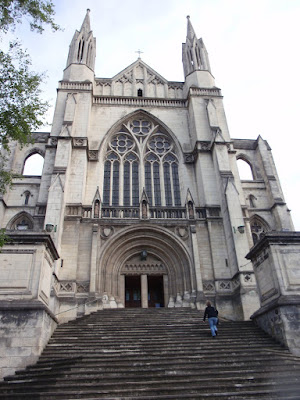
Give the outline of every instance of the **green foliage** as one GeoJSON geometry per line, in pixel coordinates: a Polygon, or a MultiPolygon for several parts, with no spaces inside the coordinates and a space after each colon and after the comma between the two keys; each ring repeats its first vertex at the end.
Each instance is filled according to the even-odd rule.
{"type": "Polygon", "coordinates": [[[0,145],[6,150],[8,150],[8,143],[13,140],[19,141],[20,146],[31,142],[31,131],[40,127],[43,123],[43,117],[48,107],[47,102],[40,101],[40,85],[44,76],[33,72],[29,69],[31,62],[28,54],[22,50],[18,42],[10,43],[9,51],[5,53],[0,49],[0,145]]]}
{"type": "Polygon", "coordinates": [[[11,186],[13,177],[14,177],[12,173],[8,171],[5,171],[1,165],[0,168],[0,195],[6,193],[4,192],[8,189],[6,188],[11,186]]]}
{"type": "MultiPolygon", "coordinates": [[[[48,108],[48,103],[41,101],[40,96],[41,92],[40,88],[44,75],[36,73],[30,70],[31,64],[31,60],[27,52],[23,50],[18,42],[11,42],[7,52],[0,48],[0,165],[0,195],[4,194],[11,185],[13,179],[17,175],[5,168],[5,161],[3,150],[10,151],[9,144],[12,141],[16,141],[22,146],[32,142],[31,132],[43,125],[43,118],[48,108]]],[[[29,21],[31,30],[42,33],[45,25],[50,25],[54,31],[61,29],[54,22],[53,18],[54,14],[54,5],[51,0],[0,0],[0,33],[7,33],[9,30],[14,31],[17,25],[25,20],[29,21]]],[[[4,230],[0,230],[0,249],[7,240],[4,230]]]]}
{"type": "Polygon", "coordinates": [[[1,248],[2,248],[4,244],[10,241],[10,239],[5,233],[5,229],[0,229],[0,251],[1,253],[1,248]]]}
{"type": "Polygon", "coordinates": [[[44,29],[43,25],[48,24],[55,31],[61,28],[55,24],[53,18],[54,14],[54,4],[48,0],[0,0],[0,30],[6,33],[10,30],[14,30],[17,23],[21,23],[23,18],[25,17],[30,19],[30,29],[39,33],[42,33],[44,29]]]}

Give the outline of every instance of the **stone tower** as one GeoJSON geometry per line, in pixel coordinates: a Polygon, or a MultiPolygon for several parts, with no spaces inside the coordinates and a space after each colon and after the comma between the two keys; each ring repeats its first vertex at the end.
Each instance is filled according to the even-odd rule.
{"type": "Polygon", "coordinates": [[[248,319],[261,306],[252,262],[244,257],[267,231],[288,231],[293,229],[268,143],[261,136],[254,140],[231,139],[228,130],[221,91],[215,84],[203,39],[198,40],[188,16],[186,41],[182,48],[184,82],[168,81],[139,58],[112,78],[97,78],[94,74],[96,41],[91,30],[88,10],[80,31],[76,31],[70,45],[66,68],[58,87],[57,98],[51,133],[36,133],[34,145],[20,149],[12,143],[7,166],[21,175],[28,158],[37,153],[45,158],[42,176],[27,176],[14,180],[13,187],[0,200],[0,225],[13,240],[6,245],[0,255],[1,274],[0,291],[1,313],[9,310],[11,334],[24,340],[28,335],[36,337],[35,350],[12,368],[24,366],[36,359],[57,324],[102,308],[143,307],[189,307],[203,309],[206,298],[215,302],[223,317],[238,320],[248,319]],[[253,180],[242,181],[238,174],[237,159],[246,162],[252,170],[253,180]],[[19,323],[25,314],[27,323],[21,330],[19,323]]]}

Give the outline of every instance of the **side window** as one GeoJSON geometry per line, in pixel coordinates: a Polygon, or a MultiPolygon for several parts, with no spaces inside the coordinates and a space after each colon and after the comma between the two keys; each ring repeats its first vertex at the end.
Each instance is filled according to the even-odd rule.
{"type": "Polygon", "coordinates": [[[28,205],[29,203],[29,201],[31,193],[29,191],[25,191],[23,195],[25,197],[24,200],[24,205],[28,205]]]}
{"type": "Polygon", "coordinates": [[[42,174],[43,167],[44,163],[44,159],[40,154],[36,153],[31,155],[26,159],[23,170],[23,175],[28,176],[41,176],[42,174]]]}
{"type": "Polygon", "coordinates": [[[254,179],[251,166],[250,163],[249,163],[242,159],[238,159],[237,162],[239,174],[241,180],[252,180],[254,179]]]}
{"type": "Polygon", "coordinates": [[[256,208],[256,200],[257,200],[255,196],[251,194],[249,196],[249,204],[251,208],[256,208]]]}

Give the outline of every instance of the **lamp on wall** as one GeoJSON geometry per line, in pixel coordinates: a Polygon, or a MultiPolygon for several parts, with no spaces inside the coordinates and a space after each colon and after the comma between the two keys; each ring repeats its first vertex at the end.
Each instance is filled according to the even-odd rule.
{"type": "Polygon", "coordinates": [[[45,229],[46,227],[46,232],[52,232],[54,228],[54,225],[52,224],[46,224],[45,229]]]}
{"type": "Polygon", "coordinates": [[[236,228],[238,232],[242,234],[246,233],[245,232],[245,226],[241,225],[241,226],[236,227],[238,228],[233,227],[234,234],[235,232],[236,234],[236,228]]]}
{"type": "Polygon", "coordinates": [[[243,234],[245,231],[245,226],[241,225],[242,226],[238,226],[238,228],[237,228],[240,233],[243,234]]]}

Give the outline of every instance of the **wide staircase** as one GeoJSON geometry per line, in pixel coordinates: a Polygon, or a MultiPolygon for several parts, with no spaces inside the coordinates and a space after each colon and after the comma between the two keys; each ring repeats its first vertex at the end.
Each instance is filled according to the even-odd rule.
{"type": "Polygon", "coordinates": [[[0,399],[104,399],[108,400],[135,399],[178,399],[212,399],[216,400],[229,399],[265,399],[300,400],[300,358],[295,357],[265,334],[251,322],[236,322],[220,321],[218,337],[212,339],[207,323],[202,322],[202,315],[199,311],[188,309],[119,309],[100,311],[59,326],[43,352],[37,364],[20,371],[0,384],[0,399]]]}

